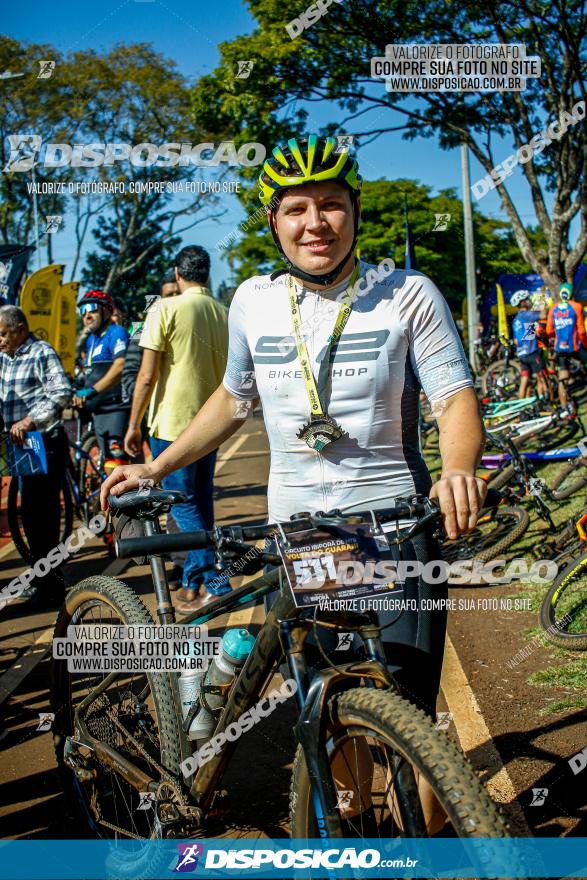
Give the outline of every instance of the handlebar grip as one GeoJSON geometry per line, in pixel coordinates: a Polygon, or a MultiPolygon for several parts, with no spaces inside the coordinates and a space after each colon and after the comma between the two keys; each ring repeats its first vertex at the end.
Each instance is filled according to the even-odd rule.
{"type": "Polygon", "coordinates": [[[115,543],[118,558],[130,558],[155,555],[170,552],[206,548],[209,544],[209,536],[205,530],[197,530],[180,533],[163,534],[117,539],[115,543]]]}

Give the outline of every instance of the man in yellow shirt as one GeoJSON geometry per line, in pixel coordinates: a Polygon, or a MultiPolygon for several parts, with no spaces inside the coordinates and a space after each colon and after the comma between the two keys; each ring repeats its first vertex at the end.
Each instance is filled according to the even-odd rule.
{"type": "MultiPolygon", "coordinates": [[[[213,298],[206,285],[209,276],[210,262],[208,253],[198,245],[182,248],[175,261],[175,273],[180,295],[160,299],[149,309],[140,340],[144,352],[134,391],[129,426],[125,439],[125,449],[134,458],[141,450],[141,420],[150,401],[148,421],[152,455],[156,457],[181,434],[221,382],[225,371],[228,346],[227,310],[213,298]]],[[[173,515],[181,531],[213,528],[213,481],[216,453],[214,449],[196,462],[180,468],[162,480],[164,488],[182,491],[187,497],[187,503],[174,506],[173,515]]],[[[185,561],[180,598],[194,607],[209,595],[219,595],[230,590],[227,579],[220,577],[213,567],[214,557],[212,551],[190,551],[185,561]],[[197,601],[202,584],[208,589],[197,601]]]]}

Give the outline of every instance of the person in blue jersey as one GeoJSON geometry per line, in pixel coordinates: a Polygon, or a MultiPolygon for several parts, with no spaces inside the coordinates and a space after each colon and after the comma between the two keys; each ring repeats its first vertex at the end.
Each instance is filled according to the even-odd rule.
{"type": "Polygon", "coordinates": [[[548,390],[544,372],[544,364],[541,352],[539,348],[536,328],[540,319],[540,312],[531,309],[530,293],[525,290],[518,290],[511,296],[510,305],[519,309],[511,324],[518,358],[521,364],[521,378],[518,398],[525,398],[530,391],[530,379],[533,374],[536,378],[536,390],[538,395],[543,398],[548,397],[548,390]]]}
{"type": "Polygon", "coordinates": [[[554,346],[558,371],[558,389],[561,406],[566,407],[571,415],[576,411],[575,403],[570,399],[567,387],[570,375],[570,365],[571,359],[580,361],[584,370],[587,365],[587,334],[585,329],[582,304],[572,301],[573,285],[569,282],[565,282],[560,285],[559,294],[559,302],[555,303],[549,311],[546,328],[547,336],[554,339],[554,346]]]}
{"type": "Polygon", "coordinates": [[[89,290],[82,299],[79,306],[84,326],[90,331],[85,342],[84,375],[84,386],[76,391],[73,404],[91,414],[98,443],[105,458],[107,471],[128,460],[124,448],[124,438],[128,425],[131,404],[123,398],[121,380],[129,338],[128,330],[111,321],[114,308],[112,297],[100,290],[89,290]]]}

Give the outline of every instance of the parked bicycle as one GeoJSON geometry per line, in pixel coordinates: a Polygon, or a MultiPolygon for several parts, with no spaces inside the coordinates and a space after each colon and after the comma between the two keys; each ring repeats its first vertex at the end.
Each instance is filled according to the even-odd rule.
{"type": "MultiPolygon", "coordinates": [[[[217,790],[234,750],[234,737],[221,737],[256,704],[283,659],[295,684],[298,716],[294,731],[299,742],[293,764],[290,806],[292,838],[425,836],[428,832],[418,794],[418,778],[425,778],[450,820],[458,837],[505,837],[507,833],[494,805],[463,755],[425,714],[401,696],[387,665],[376,612],[337,612],[296,607],[282,573],[282,559],[271,546],[251,553],[253,542],[307,529],[309,540],[325,533],[335,535],[349,523],[360,524],[368,534],[376,534],[381,522],[416,521],[397,538],[397,546],[438,521],[440,513],[429,499],[400,500],[390,509],[344,516],[338,511],[312,516],[302,513],[286,524],[232,526],[180,534],[162,535],[158,517],[184,498],[179,493],[151,490],[146,496],[140,489],[109,500],[113,513],[124,528],[141,526],[145,534],[116,541],[119,557],[149,557],[159,623],[173,623],[174,613],[161,554],[173,550],[212,547],[221,567],[236,558],[249,560],[248,574],[273,565],[264,575],[211,602],[205,609],[182,620],[181,624],[202,625],[280,591],[238,675],[222,688],[204,687],[183,718],[176,673],[90,675],[69,673],[65,659],[52,661],[53,727],[58,765],[76,816],[85,818],[92,835],[136,838],[201,836],[217,790]],[[213,741],[222,743],[209,760],[185,778],[179,765],[194,753],[187,733],[209,695],[223,693],[223,706],[215,711],[213,741]],[[325,669],[311,671],[306,650],[310,632],[319,647],[321,633],[353,633],[360,647],[345,653],[346,663],[334,665],[325,653],[325,669]],[[353,792],[368,809],[343,821],[339,806],[342,789],[353,792]],[[153,810],[137,810],[140,792],[152,792],[153,810]]],[[[153,619],[131,587],[113,578],[94,577],[82,581],[69,593],[55,629],[55,637],[64,637],[70,624],[153,625],[153,619]]]]}
{"type": "MultiPolygon", "coordinates": [[[[99,511],[99,499],[100,487],[105,477],[103,456],[100,452],[92,427],[83,432],[82,423],[78,413],[76,420],[75,441],[67,434],[69,454],[61,489],[61,518],[60,539],[62,543],[72,534],[74,517],[86,525],[99,511]]],[[[22,478],[12,477],[10,483],[7,504],[7,514],[11,537],[19,554],[25,562],[30,563],[34,561],[23,526],[20,509],[22,478]]]]}
{"type": "Polygon", "coordinates": [[[548,556],[559,566],[559,573],[544,596],[540,610],[540,623],[548,640],[558,647],[570,650],[587,651],[587,511],[579,517],[570,518],[546,541],[541,544],[540,553],[541,557],[548,556]]]}
{"type": "Polygon", "coordinates": [[[511,340],[501,339],[501,351],[502,357],[492,362],[481,376],[481,386],[484,397],[490,400],[500,401],[515,397],[519,389],[521,373],[521,366],[516,357],[515,346],[511,340]]]}

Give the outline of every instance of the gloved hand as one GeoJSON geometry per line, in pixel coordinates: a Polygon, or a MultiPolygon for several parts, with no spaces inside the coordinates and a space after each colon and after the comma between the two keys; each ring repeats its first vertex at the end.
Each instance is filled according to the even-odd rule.
{"type": "Polygon", "coordinates": [[[94,387],[90,386],[88,387],[80,388],[74,393],[73,402],[74,406],[81,408],[85,406],[87,401],[91,399],[98,394],[94,387]]]}
{"type": "Polygon", "coordinates": [[[91,387],[85,387],[78,390],[75,394],[76,397],[88,399],[98,394],[94,387],[90,386],[91,387]]]}

